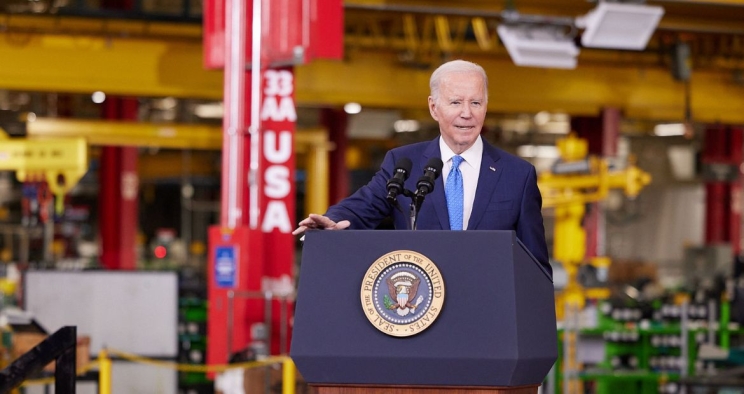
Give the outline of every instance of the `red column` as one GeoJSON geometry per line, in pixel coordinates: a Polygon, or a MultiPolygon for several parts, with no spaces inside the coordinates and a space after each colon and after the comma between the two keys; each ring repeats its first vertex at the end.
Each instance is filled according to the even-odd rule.
{"type": "MultiPolygon", "coordinates": [[[[239,0],[226,0],[226,13],[246,16],[247,20],[229,19],[226,24],[226,48],[232,48],[225,55],[225,116],[223,120],[223,176],[220,226],[210,227],[208,269],[208,342],[207,363],[225,363],[232,354],[249,346],[251,327],[257,323],[268,323],[271,335],[270,353],[288,350],[289,337],[282,343],[280,334],[289,332],[292,306],[288,306],[286,315],[282,316],[278,301],[264,302],[263,295],[288,295],[294,291],[294,238],[291,234],[294,224],[294,138],[296,115],[294,96],[294,72],[292,68],[268,68],[265,62],[246,72],[246,54],[240,52],[246,45],[246,20],[253,22],[254,11],[251,5],[239,0]]],[[[271,15],[282,16],[277,10],[271,15]]]]}
{"type": "Polygon", "coordinates": [[[717,181],[711,181],[706,183],[705,187],[706,191],[705,222],[705,236],[706,244],[710,245],[714,244],[727,243],[728,235],[728,195],[728,186],[725,182],[717,181]]]}
{"type": "Polygon", "coordinates": [[[342,109],[324,108],[321,112],[321,124],[328,130],[330,141],[334,143],[335,149],[329,152],[329,205],[333,205],[349,195],[349,172],[346,163],[346,156],[348,144],[347,127],[348,116],[342,109]]]}
{"type": "MultiPolygon", "coordinates": [[[[589,148],[589,154],[605,157],[616,155],[621,117],[620,109],[615,108],[605,108],[599,117],[574,117],[571,121],[572,130],[576,132],[578,136],[587,140],[589,148]]],[[[600,203],[591,203],[588,208],[584,221],[586,233],[586,257],[590,258],[604,255],[604,228],[605,216],[600,203]]]]}
{"type": "MultiPolygon", "coordinates": [[[[251,97],[251,72],[246,72],[247,40],[252,12],[251,1],[225,0],[220,7],[207,7],[225,26],[223,32],[224,46],[217,56],[225,67],[224,78],[224,102],[221,195],[221,217],[220,224],[209,228],[207,286],[209,303],[207,325],[207,364],[226,363],[233,354],[245,348],[248,343],[251,322],[261,321],[261,304],[254,299],[249,303],[241,293],[258,292],[263,274],[263,246],[260,232],[246,224],[251,216],[251,200],[257,197],[252,196],[248,176],[254,183],[259,181],[254,175],[258,168],[251,170],[251,143],[248,133],[250,121],[251,97]],[[232,14],[237,18],[224,18],[232,14]]],[[[207,15],[204,21],[213,19],[207,15]]]]}
{"type": "MultiPolygon", "coordinates": [[[[139,184],[137,170],[137,147],[103,147],[100,160],[99,179],[100,190],[99,199],[99,225],[101,241],[101,263],[105,269],[136,269],[136,238],[138,223],[138,194],[139,184]]],[[[103,104],[104,118],[115,120],[125,119],[134,121],[137,117],[137,100],[129,98],[109,97],[103,104]]]]}
{"type": "Polygon", "coordinates": [[[738,254],[741,249],[740,240],[740,232],[741,210],[740,204],[741,182],[742,146],[744,134],[742,128],[723,125],[709,125],[705,131],[703,156],[704,172],[706,183],[706,213],[705,234],[706,244],[711,245],[726,243],[731,243],[734,255],[738,254]]]}
{"type": "MultiPolygon", "coordinates": [[[[254,300],[237,299],[231,304],[229,296],[260,291],[276,295],[291,293],[294,288],[294,252],[295,238],[290,234],[296,222],[294,216],[294,156],[293,145],[296,117],[294,98],[294,70],[276,65],[296,64],[298,60],[308,61],[317,56],[340,57],[343,46],[343,4],[341,0],[313,0],[309,2],[237,0],[205,0],[204,27],[205,66],[209,68],[225,68],[224,92],[225,114],[223,154],[222,216],[220,226],[210,227],[208,275],[208,364],[224,363],[230,354],[245,347],[249,329],[254,322],[263,321],[265,309],[254,300]],[[253,31],[262,32],[260,37],[254,36],[253,31]],[[253,72],[244,73],[248,65],[253,72]],[[298,46],[306,50],[300,54],[298,46]],[[260,13],[252,7],[261,7],[260,13]]],[[[272,353],[277,353],[280,313],[274,302],[271,313],[272,353]]],[[[285,321],[291,323],[291,311],[285,321]]]]}

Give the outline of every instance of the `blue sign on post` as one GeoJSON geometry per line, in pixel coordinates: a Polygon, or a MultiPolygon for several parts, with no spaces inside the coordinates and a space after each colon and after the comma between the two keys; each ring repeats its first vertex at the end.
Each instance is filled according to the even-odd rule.
{"type": "Polygon", "coordinates": [[[215,273],[216,283],[218,287],[227,288],[231,288],[235,287],[237,274],[236,251],[236,246],[222,246],[220,247],[216,247],[215,252],[215,273]]]}

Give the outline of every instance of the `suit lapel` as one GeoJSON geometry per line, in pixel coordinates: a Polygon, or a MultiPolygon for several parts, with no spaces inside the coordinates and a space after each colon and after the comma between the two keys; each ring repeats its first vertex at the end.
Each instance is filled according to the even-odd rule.
{"type": "Polygon", "coordinates": [[[471,230],[476,228],[484,214],[493,193],[504,169],[496,163],[501,159],[498,151],[484,140],[483,158],[482,158],[477,187],[472,210],[467,230],[471,230]]]}
{"type": "MultiPolygon", "coordinates": [[[[444,190],[443,177],[440,175],[435,182],[435,186],[431,194],[427,195],[426,199],[434,208],[441,227],[441,229],[449,230],[449,218],[444,190]]],[[[424,167],[430,158],[435,157],[441,158],[441,153],[439,149],[439,137],[436,138],[429,144],[424,152],[423,160],[420,164],[419,174],[422,174],[424,167]]]]}

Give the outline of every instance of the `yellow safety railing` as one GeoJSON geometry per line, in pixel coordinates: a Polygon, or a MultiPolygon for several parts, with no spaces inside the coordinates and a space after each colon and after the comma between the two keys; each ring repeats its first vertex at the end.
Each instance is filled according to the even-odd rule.
{"type": "MultiPolygon", "coordinates": [[[[271,365],[282,364],[283,369],[282,376],[282,394],[295,394],[296,376],[295,366],[291,358],[287,356],[272,356],[263,360],[229,364],[200,365],[194,364],[181,364],[174,362],[153,359],[114,349],[102,349],[98,354],[98,359],[84,366],[78,372],[79,376],[98,366],[99,373],[99,394],[112,394],[112,362],[110,355],[132,362],[166,368],[184,372],[223,372],[229,369],[251,369],[271,365]]],[[[23,386],[53,384],[54,377],[24,381],[23,386]]]]}
{"type": "Polygon", "coordinates": [[[112,363],[110,358],[109,358],[107,350],[104,348],[99,351],[99,394],[110,394],[112,391],[111,377],[112,373],[112,363]]]}

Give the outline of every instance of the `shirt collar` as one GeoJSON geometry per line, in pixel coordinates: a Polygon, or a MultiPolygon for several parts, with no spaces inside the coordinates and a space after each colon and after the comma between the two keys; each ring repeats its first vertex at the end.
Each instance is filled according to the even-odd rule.
{"type": "MultiPolygon", "coordinates": [[[[479,164],[481,160],[483,152],[483,143],[481,137],[479,136],[471,147],[459,155],[471,166],[475,166],[479,164]]],[[[448,163],[455,154],[440,136],[439,140],[439,144],[441,156],[443,163],[448,163]]]]}

